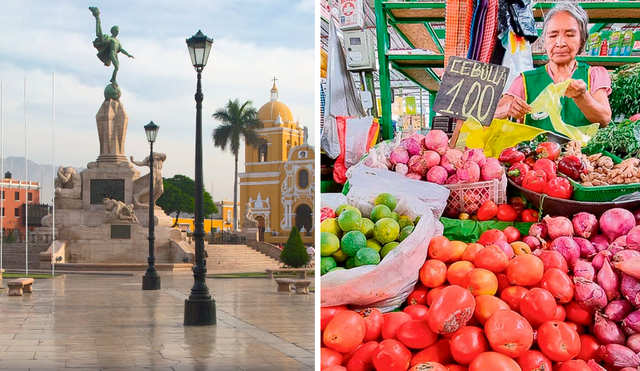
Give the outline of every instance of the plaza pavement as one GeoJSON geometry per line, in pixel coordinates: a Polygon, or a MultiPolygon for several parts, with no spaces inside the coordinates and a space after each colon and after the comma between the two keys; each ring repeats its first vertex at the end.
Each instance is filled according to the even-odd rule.
{"type": "Polygon", "coordinates": [[[53,279],[36,279],[33,285],[34,292],[21,297],[9,296],[7,291],[0,293],[0,370],[43,370],[62,369],[85,370],[142,370],[290,371],[314,369],[314,308],[315,294],[277,293],[275,281],[261,278],[207,278],[207,284],[216,303],[217,326],[183,327],[184,300],[188,297],[193,281],[191,272],[161,272],[162,289],[158,291],[145,291],[141,290],[142,272],[115,274],[71,274],[53,279]]]}

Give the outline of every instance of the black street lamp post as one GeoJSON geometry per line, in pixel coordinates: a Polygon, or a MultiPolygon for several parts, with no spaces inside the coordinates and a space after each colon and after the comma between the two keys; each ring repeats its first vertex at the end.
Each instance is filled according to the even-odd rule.
{"type": "Polygon", "coordinates": [[[150,145],[149,166],[150,169],[149,176],[150,181],[149,186],[149,234],[148,238],[149,242],[149,248],[148,267],[144,276],[143,275],[142,290],[159,290],[161,287],[161,278],[157,272],[155,266],[154,245],[155,241],[154,228],[155,221],[154,212],[155,201],[153,196],[154,192],[154,180],[153,163],[154,159],[153,152],[153,144],[155,141],[160,127],[152,122],[144,126],[145,132],[150,145]]]}
{"type": "Polygon", "coordinates": [[[204,326],[216,324],[215,302],[211,297],[205,281],[206,277],[206,261],[204,257],[204,238],[205,234],[204,227],[203,163],[202,144],[202,106],[203,96],[201,88],[201,73],[206,65],[213,40],[207,37],[199,30],[197,34],[186,40],[192,63],[197,73],[197,91],[195,95],[196,105],[196,141],[195,146],[196,150],[195,157],[195,194],[194,198],[195,208],[195,216],[193,237],[195,241],[195,264],[193,268],[194,276],[194,283],[189,298],[185,300],[184,326],[204,326]]]}

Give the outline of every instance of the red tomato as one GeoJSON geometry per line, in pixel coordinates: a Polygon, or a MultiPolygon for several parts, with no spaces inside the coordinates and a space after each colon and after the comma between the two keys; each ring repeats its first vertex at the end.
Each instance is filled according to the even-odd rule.
{"type": "Polygon", "coordinates": [[[366,342],[377,340],[380,338],[382,331],[383,320],[384,321],[382,312],[376,308],[367,308],[360,311],[360,314],[364,320],[365,324],[365,335],[363,341],[366,342]]]}
{"type": "Polygon", "coordinates": [[[576,302],[572,301],[565,305],[566,316],[567,320],[579,325],[587,326],[591,324],[594,318],[593,313],[584,308],[576,302]]]}
{"type": "Polygon", "coordinates": [[[495,274],[486,269],[480,268],[473,268],[465,277],[464,283],[462,286],[466,288],[475,296],[484,295],[495,295],[498,289],[498,280],[495,274]]]}
{"type": "Polygon", "coordinates": [[[550,292],[558,302],[564,304],[569,302],[573,299],[574,293],[574,284],[570,277],[560,269],[554,268],[549,268],[544,274],[540,283],[540,287],[550,292]]]}
{"type": "Polygon", "coordinates": [[[506,275],[512,285],[523,286],[534,286],[538,284],[542,278],[544,273],[544,266],[542,260],[536,256],[529,254],[525,254],[523,255],[519,255],[510,261],[506,269],[506,275]]]}
{"type": "Polygon", "coordinates": [[[398,329],[396,333],[397,339],[401,341],[406,347],[413,349],[423,349],[435,343],[439,335],[430,330],[427,320],[409,320],[411,321],[404,322],[398,329]]]}
{"type": "Polygon", "coordinates": [[[429,288],[433,288],[438,287],[444,284],[446,280],[447,267],[444,262],[437,259],[427,259],[419,271],[419,277],[422,284],[429,288]]]}
{"type": "Polygon", "coordinates": [[[547,321],[553,320],[556,310],[556,302],[554,297],[549,291],[539,288],[532,288],[523,298],[520,304],[520,312],[529,322],[534,328],[538,328],[543,323],[547,321]]]}
{"type": "Polygon", "coordinates": [[[540,253],[539,257],[543,262],[545,272],[546,271],[551,268],[555,268],[559,269],[565,273],[568,273],[568,266],[566,260],[560,252],[552,250],[545,250],[540,253]]]}
{"type": "Polygon", "coordinates": [[[428,295],[427,296],[427,306],[431,306],[435,298],[439,292],[447,286],[439,286],[429,291],[428,295]]]}
{"type": "Polygon", "coordinates": [[[462,260],[467,261],[473,263],[475,259],[475,257],[478,251],[484,248],[484,245],[477,243],[469,243],[462,256],[462,260]]]}
{"type": "Polygon", "coordinates": [[[355,351],[349,360],[346,364],[347,371],[373,371],[373,359],[372,361],[373,354],[376,350],[379,344],[379,343],[375,341],[371,341],[364,344],[359,348],[355,351]]]}
{"type": "Polygon", "coordinates": [[[327,368],[323,369],[323,371],[346,371],[348,370],[344,367],[340,365],[335,365],[327,368]]]}
{"type": "Polygon", "coordinates": [[[494,244],[495,245],[489,245],[477,252],[476,257],[475,255],[474,263],[477,268],[483,268],[488,270],[494,273],[499,273],[506,269],[509,264],[509,258],[500,247],[494,244]]]}
{"type": "Polygon", "coordinates": [[[407,305],[413,305],[420,304],[425,305],[427,302],[427,295],[429,290],[425,286],[418,282],[411,293],[407,299],[407,305]]]}
{"type": "Polygon", "coordinates": [[[490,370],[501,371],[522,371],[520,367],[515,360],[497,352],[486,352],[479,355],[473,360],[469,366],[469,371],[486,371],[490,370]]]}
{"type": "Polygon", "coordinates": [[[566,362],[564,362],[559,366],[558,371],[592,371],[592,370],[586,362],[582,360],[570,360],[566,362]]]}
{"type": "Polygon", "coordinates": [[[498,288],[496,294],[498,296],[501,294],[504,289],[511,286],[511,285],[507,277],[504,273],[497,273],[496,276],[498,280],[498,288]]]}
{"type": "Polygon", "coordinates": [[[405,322],[412,320],[411,316],[404,312],[391,312],[383,314],[382,337],[384,339],[397,339],[397,331],[400,326],[405,322]]]}
{"type": "Polygon", "coordinates": [[[374,367],[378,371],[406,371],[409,367],[410,361],[412,356],[410,350],[405,347],[402,343],[394,339],[388,339],[381,342],[378,346],[372,357],[374,367]]]}
{"type": "Polygon", "coordinates": [[[476,302],[476,305],[474,313],[474,318],[478,321],[480,325],[484,326],[488,318],[494,313],[499,310],[504,309],[510,309],[509,305],[504,301],[497,297],[490,295],[480,295],[475,298],[476,302]]]}
{"type": "Polygon", "coordinates": [[[533,329],[527,320],[519,314],[511,310],[498,310],[487,320],[484,327],[487,338],[493,350],[506,355],[512,358],[517,358],[530,348],[533,342],[533,329]]]}
{"type": "Polygon", "coordinates": [[[506,254],[508,259],[510,260],[515,256],[515,252],[513,248],[509,243],[505,241],[499,240],[494,243],[494,245],[496,245],[506,254]]]}
{"type": "Polygon", "coordinates": [[[322,347],[320,352],[321,360],[321,371],[328,367],[335,365],[340,365],[342,362],[342,354],[332,349],[326,347],[322,347]]]}
{"type": "Polygon", "coordinates": [[[566,318],[566,312],[563,306],[559,304],[557,305],[556,306],[556,311],[554,316],[554,320],[559,321],[564,321],[566,318]]]}
{"type": "Polygon", "coordinates": [[[531,209],[527,209],[522,211],[521,216],[522,222],[538,222],[539,216],[538,212],[535,210],[531,209]]]}
{"type": "Polygon", "coordinates": [[[507,226],[503,231],[507,239],[507,242],[510,243],[521,240],[520,239],[521,235],[518,229],[512,226],[507,226]]]}
{"type": "Polygon", "coordinates": [[[596,351],[600,345],[592,335],[584,334],[579,335],[581,344],[580,351],[576,357],[576,359],[580,359],[586,362],[592,359],[596,359],[596,351]]]}
{"type": "Polygon", "coordinates": [[[528,350],[519,357],[516,360],[519,365],[522,369],[522,371],[540,371],[545,370],[552,371],[552,363],[544,354],[539,351],[535,350],[528,350]]]}
{"type": "MultiPolygon", "coordinates": [[[[518,213],[515,208],[511,205],[505,204],[503,204],[498,206],[497,219],[500,221],[504,221],[511,222],[515,221],[518,217],[518,213]]],[[[512,241],[507,241],[510,242],[512,241]]]]}
{"type": "Polygon", "coordinates": [[[404,308],[403,311],[404,312],[410,315],[412,319],[417,320],[422,319],[426,320],[427,318],[428,313],[428,309],[429,308],[424,305],[417,304],[415,305],[410,305],[404,308]]]}
{"type": "Polygon", "coordinates": [[[571,326],[564,322],[554,321],[549,321],[542,324],[538,330],[538,345],[541,351],[551,360],[557,362],[564,362],[569,360],[578,355],[580,351],[581,343],[579,335],[571,326]]]}
{"type": "Polygon", "coordinates": [[[468,371],[468,367],[455,364],[447,364],[449,365],[445,365],[446,370],[449,371],[468,371]]]}
{"type": "Polygon", "coordinates": [[[450,339],[451,353],[456,362],[463,365],[469,365],[474,358],[481,353],[489,351],[489,345],[482,329],[472,326],[465,326],[453,334],[452,338],[450,339]]]}
{"type": "Polygon", "coordinates": [[[347,306],[345,305],[340,305],[342,306],[322,307],[321,310],[321,331],[324,331],[327,325],[336,314],[341,311],[347,310],[347,306]]]}
{"type": "Polygon", "coordinates": [[[348,353],[356,349],[364,339],[366,328],[364,319],[357,313],[353,311],[346,310],[336,314],[326,327],[323,335],[323,339],[326,346],[341,353],[348,353]]]}
{"type": "Polygon", "coordinates": [[[408,371],[448,371],[447,368],[439,363],[433,362],[425,362],[427,363],[422,363],[414,366],[408,371]]]}
{"type": "Polygon", "coordinates": [[[447,272],[447,280],[450,284],[455,285],[464,286],[465,275],[475,268],[473,263],[466,261],[457,261],[449,266],[447,272]]]}
{"type": "Polygon", "coordinates": [[[428,248],[428,256],[433,259],[437,259],[446,262],[450,260],[454,256],[454,251],[448,238],[441,236],[435,236],[430,240],[428,248]]]}
{"type": "Polygon", "coordinates": [[[436,362],[441,364],[445,364],[453,362],[450,347],[450,340],[445,338],[439,340],[434,344],[430,346],[415,354],[411,360],[411,367],[421,363],[432,362],[436,362]]]}
{"type": "Polygon", "coordinates": [[[526,294],[530,291],[524,287],[518,286],[512,286],[504,289],[500,295],[500,298],[507,303],[512,310],[519,312],[520,310],[520,305],[522,300],[526,294]]]}
{"type": "Polygon", "coordinates": [[[492,230],[488,230],[481,234],[480,239],[479,237],[478,243],[483,244],[481,245],[487,246],[495,243],[496,241],[501,240],[507,242],[507,238],[505,234],[500,230],[496,229],[490,229],[492,230]]]}
{"type": "Polygon", "coordinates": [[[430,308],[428,322],[431,329],[436,333],[445,334],[453,333],[466,324],[472,316],[475,308],[475,301],[473,295],[467,290],[459,286],[448,286],[441,290],[435,298],[430,308]]]}

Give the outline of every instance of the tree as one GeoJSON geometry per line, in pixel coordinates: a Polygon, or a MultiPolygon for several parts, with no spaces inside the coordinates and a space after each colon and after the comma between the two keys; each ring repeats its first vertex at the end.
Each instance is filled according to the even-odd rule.
{"type": "MultiPolygon", "coordinates": [[[[184,175],[176,175],[171,178],[163,178],[164,192],[155,203],[162,208],[168,216],[175,211],[176,215],[173,227],[177,225],[180,213],[195,214],[195,181],[184,175]]],[[[208,215],[218,212],[211,195],[203,187],[204,193],[203,202],[204,200],[204,215],[208,215]]]]}
{"type": "Polygon", "coordinates": [[[309,257],[301,237],[296,226],[295,225],[292,229],[288,239],[282,251],[280,256],[280,260],[288,266],[296,268],[302,267],[309,262],[309,257]]]}
{"type": "Polygon", "coordinates": [[[230,100],[224,108],[219,108],[212,116],[223,124],[213,129],[212,136],[215,147],[218,147],[225,151],[229,148],[230,152],[234,155],[235,161],[233,213],[233,230],[237,230],[237,215],[238,169],[238,155],[240,147],[240,142],[242,138],[246,145],[257,147],[259,143],[259,137],[256,130],[262,128],[262,123],[258,116],[258,112],[252,105],[252,101],[247,101],[241,105],[238,99],[234,101],[230,100]]]}

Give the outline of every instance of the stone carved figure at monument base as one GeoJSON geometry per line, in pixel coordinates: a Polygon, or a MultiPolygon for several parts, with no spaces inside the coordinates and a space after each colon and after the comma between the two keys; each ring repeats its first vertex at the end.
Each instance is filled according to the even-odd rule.
{"type": "Polygon", "coordinates": [[[68,198],[80,199],[82,194],[82,180],[80,174],[72,167],[62,167],[58,168],[57,177],[54,182],[55,188],[55,197],[68,198]]]}
{"type": "MultiPolygon", "coordinates": [[[[164,191],[162,175],[161,174],[163,163],[166,159],[166,154],[153,152],[153,169],[150,169],[150,172],[153,172],[153,178],[154,182],[153,187],[153,205],[155,205],[156,200],[162,195],[164,191]]],[[[137,207],[149,207],[149,173],[132,182],[133,184],[133,204],[137,207]]],[[[146,157],[143,161],[139,162],[134,160],[132,155],[130,159],[132,163],[138,166],[143,166],[150,167],[149,156],[146,157]]]]}
{"type": "Polygon", "coordinates": [[[133,210],[133,205],[128,205],[123,202],[114,199],[104,198],[102,202],[105,206],[106,215],[103,221],[105,222],[122,221],[127,221],[137,223],[138,221],[133,210]]]}
{"type": "Polygon", "coordinates": [[[248,202],[246,203],[244,219],[242,226],[243,229],[248,228],[258,228],[258,223],[253,217],[252,211],[251,208],[251,204],[252,203],[248,202]]]}

